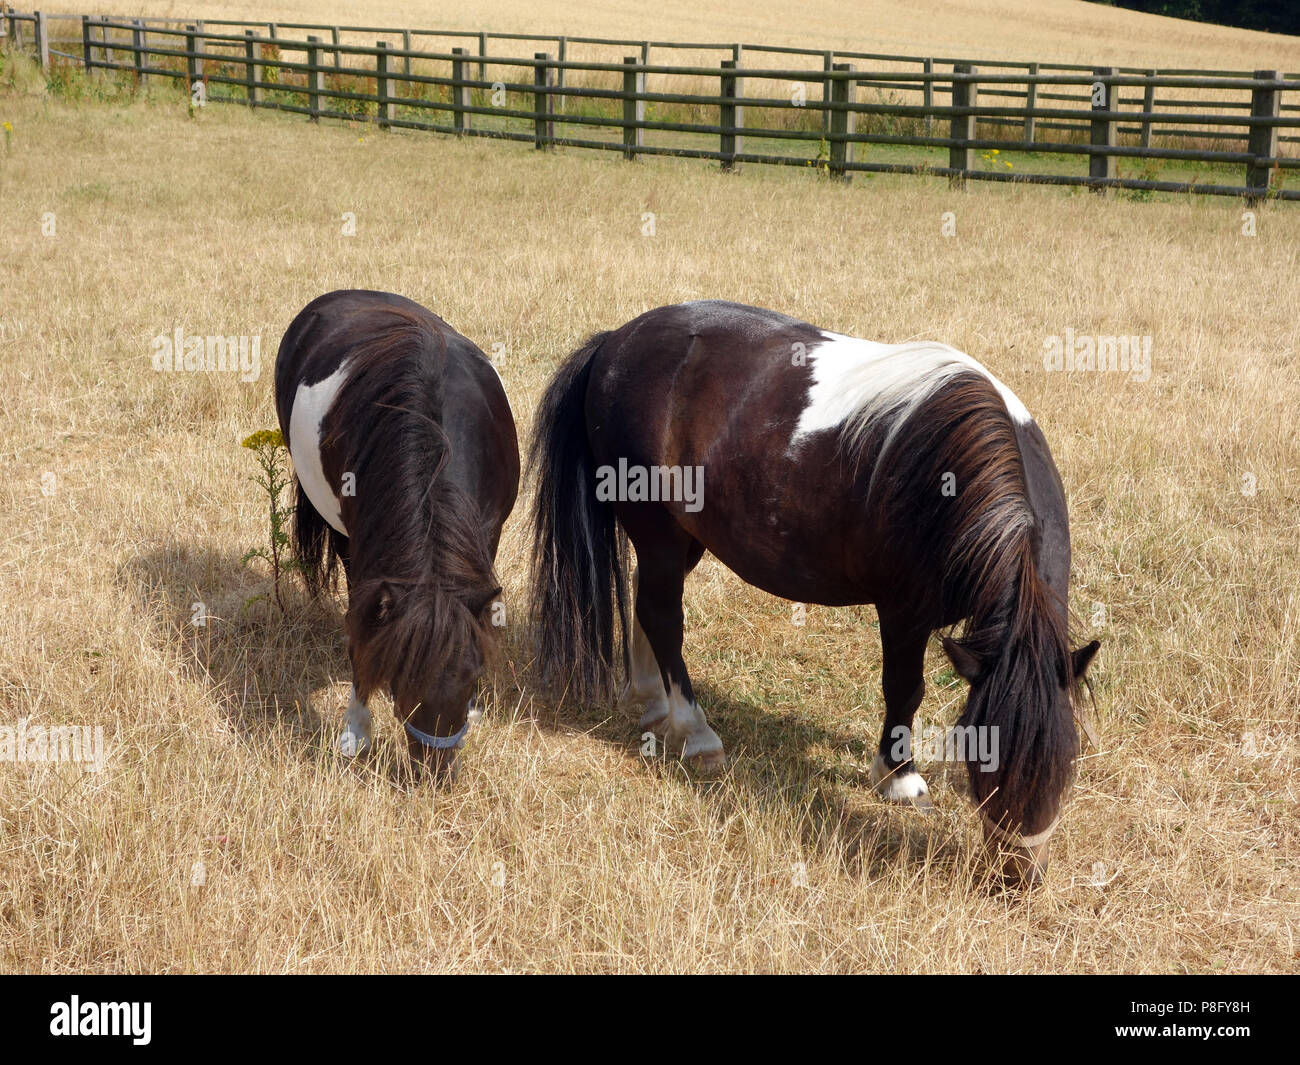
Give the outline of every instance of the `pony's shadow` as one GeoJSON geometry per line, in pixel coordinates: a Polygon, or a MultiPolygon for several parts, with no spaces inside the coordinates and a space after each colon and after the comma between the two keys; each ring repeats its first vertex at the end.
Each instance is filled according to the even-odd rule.
{"type": "MultiPolygon", "coordinates": [[[[728,768],[722,776],[697,775],[661,746],[648,745],[636,718],[641,708],[621,705],[593,707],[566,701],[537,710],[534,717],[539,727],[562,733],[580,732],[619,749],[669,786],[695,787],[710,792],[716,801],[709,804],[721,820],[741,809],[771,809],[778,804],[797,812],[801,843],[808,853],[835,853],[850,875],[878,877],[902,858],[914,867],[938,861],[956,868],[963,860],[954,843],[933,838],[936,818],[908,809],[892,807],[875,797],[868,768],[875,753],[881,707],[853,731],[823,725],[796,711],[733,696],[703,679],[695,685],[697,698],[711,725],[726,743],[728,768]],[[647,758],[647,746],[657,752],[647,758]]],[[[932,787],[945,777],[957,787],[943,789],[945,802],[956,802],[962,785],[943,770],[929,774],[932,787]]]]}
{"type": "Polygon", "coordinates": [[[313,601],[292,574],[281,576],[282,612],[270,591],[272,582],[263,573],[250,570],[234,552],[173,544],[144,553],[124,564],[118,577],[147,613],[161,619],[163,649],[173,651],[183,671],[203,685],[239,742],[261,745],[275,738],[291,740],[280,745],[298,757],[314,761],[331,759],[339,719],[325,703],[336,701],[328,691],[350,675],[339,602],[327,595],[313,601]]]}
{"type": "MultiPolygon", "coordinates": [[[[344,705],[333,693],[350,672],[341,620],[343,601],[331,595],[312,600],[293,577],[282,578],[283,613],[268,594],[269,578],[246,567],[236,553],[176,544],[150,550],[122,565],[118,578],[146,614],[161,618],[163,650],[172,650],[184,672],[204,686],[238,741],[264,749],[272,742],[290,757],[337,766],[334,744],[344,705]]],[[[668,787],[691,787],[709,791],[715,816],[723,820],[741,807],[771,809],[776,803],[804,811],[799,821],[803,846],[811,853],[837,852],[850,873],[874,876],[904,855],[917,864],[928,860],[925,833],[900,830],[898,813],[873,798],[867,769],[873,755],[877,712],[854,731],[827,727],[794,710],[736,697],[704,680],[697,684],[697,696],[711,724],[728,745],[728,769],[722,777],[697,776],[659,745],[655,755],[647,758],[638,707],[586,705],[536,700],[529,649],[507,638],[486,681],[495,688],[499,704],[531,704],[536,726],[560,734],[582,733],[619,750],[668,787]]],[[[378,741],[371,757],[346,764],[401,786],[410,783],[407,758],[378,741]]]]}

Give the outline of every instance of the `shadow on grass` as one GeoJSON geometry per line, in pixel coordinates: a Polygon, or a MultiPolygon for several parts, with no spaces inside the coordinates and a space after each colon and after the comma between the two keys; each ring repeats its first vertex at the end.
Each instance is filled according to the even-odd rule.
{"type": "MultiPolygon", "coordinates": [[[[802,714],[733,698],[704,680],[696,684],[696,696],[710,724],[727,745],[727,769],[717,777],[695,774],[658,742],[656,758],[643,754],[643,733],[638,724],[639,706],[590,706],[542,701],[533,715],[539,727],[562,734],[580,732],[618,749],[666,787],[691,787],[703,792],[709,809],[719,821],[761,812],[779,819],[794,818],[802,846],[808,853],[836,857],[848,876],[877,878],[902,862],[917,869],[938,865],[960,878],[967,859],[958,843],[945,831],[939,817],[885,803],[872,791],[869,775],[880,711],[854,733],[827,727],[802,714]]],[[[957,788],[944,788],[938,802],[965,803],[957,788]]],[[[946,776],[941,767],[928,773],[932,787],[946,776]]]]}
{"type": "MultiPolygon", "coordinates": [[[[899,862],[961,864],[955,841],[936,840],[937,819],[887,806],[873,795],[867,770],[874,752],[875,720],[852,733],[826,726],[803,714],[736,698],[702,680],[696,696],[728,749],[728,769],[720,777],[696,776],[674,755],[644,756],[638,706],[587,706],[538,698],[527,635],[515,629],[503,639],[485,680],[498,707],[532,706],[537,727],[560,734],[582,733],[618,750],[666,786],[700,789],[720,822],[743,812],[795,818],[803,846],[811,853],[835,855],[850,875],[875,877],[899,862]]],[[[287,733],[288,743],[274,744],[306,761],[378,776],[397,786],[411,785],[406,749],[377,728],[373,754],[355,763],[338,757],[334,747],[346,699],[335,692],[351,676],[342,624],[345,602],[340,595],[313,601],[295,578],[282,580],[283,612],[265,595],[271,584],[266,576],[243,565],[235,552],[174,544],[156,548],[125,563],[119,576],[145,614],[160,619],[160,648],[175,655],[185,673],[203,684],[241,741],[266,750],[287,733]]],[[[377,715],[392,712],[385,699],[372,708],[377,715]]],[[[960,797],[947,788],[942,801],[957,802],[960,797]]]]}
{"type": "MultiPolygon", "coordinates": [[[[342,722],[347,694],[339,696],[337,685],[351,678],[342,623],[344,601],[338,596],[323,596],[314,602],[294,576],[281,579],[284,614],[269,596],[271,581],[260,570],[245,566],[234,552],[172,543],[144,553],[124,564],[118,577],[148,616],[159,618],[160,649],[174,654],[186,675],[202,683],[240,741],[264,749],[273,738],[289,741],[276,745],[307,761],[335,765],[342,771],[354,764],[336,755],[334,744],[342,722]]],[[[406,752],[378,739],[373,754],[356,766],[357,771],[374,772],[399,784],[409,782],[406,752]]]]}

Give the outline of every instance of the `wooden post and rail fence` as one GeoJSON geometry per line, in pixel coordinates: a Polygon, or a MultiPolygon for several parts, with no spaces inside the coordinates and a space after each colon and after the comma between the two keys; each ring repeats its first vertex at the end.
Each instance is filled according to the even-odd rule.
{"type": "Polygon", "coordinates": [[[178,24],[170,20],[9,12],[2,17],[9,48],[27,51],[47,72],[55,63],[79,66],[90,77],[116,71],[146,88],[164,78],[203,86],[203,102],[236,102],[323,118],[372,121],[382,130],[405,128],[530,142],[540,150],[568,147],[619,151],[625,160],[660,154],[716,160],[725,171],[751,164],[805,166],[844,182],[856,173],[930,174],[955,183],[986,180],[1245,197],[1300,200],[1285,181],[1300,163],[1291,146],[1300,142],[1300,75],[1275,71],[1189,71],[902,56],[753,45],[621,40],[605,38],[216,20],[178,24]],[[653,52],[720,53],[715,62],[654,62],[653,52]],[[1152,170],[1155,163],[1196,172],[1179,180],[1161,180],[1152,170]],[[523,55],[493,50],[510,42],[552,45],[523,55]],[[617,50],[607,58],[573,58],[578,48],[617,50]],[[795,57],[806,66],[769,65],[771,56],[795,57]],[[1001,153],[1014,154],[1019,169],[1009,168],[1001,153]]]}

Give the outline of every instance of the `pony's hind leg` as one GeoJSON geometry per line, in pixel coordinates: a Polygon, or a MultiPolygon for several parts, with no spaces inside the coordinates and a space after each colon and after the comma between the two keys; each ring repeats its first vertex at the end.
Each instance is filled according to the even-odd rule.
{"type": "Polygon", "coordinates": [[[349,703],[346,710],[343,730],[339,736],[338,745],[339,752],[343,757],[352,758],[365,754],[371,746],[371,714],[368,708],[359,698],[353,686],[349,703]]]}
{"type": "Polygon", "coordinates": [[[644,706],[638,726],[644,730],[661,729],[666,726],[670,710],[668,697],[659,666],[649,640],[637,616],[636,604],[639,600],[640,567],[633,572],[632,580],[634,605],[630,654],[630,672],[621,699],[624,703],[644,706]]]}
{"type": "Polygon", "coordinates": [[[886,715],[878,751],[873,760],[870,774],[872,785],[880,796],[888,801],[926,808],[932,806],[927,786],[913,763],[913,720],[924,693],[924,654],[930,631],[911,620],[899,620],[882,610],[879,614],[883,656],[882,683],[886,706],[886,715]]]}
{"type": "MultiPolygon", "coordinates": [[[[682,600],[685,577],[702,557],[703,547],[674,525],[674,533],[656,543],[653,550],[646,550],[646,538],[633,537],[638,563],[635,608],[636,626],[656,664],[660,680],[660,693],[666,697],[667,715],[659,720],[664,724],[665,739],[670,749],[681,749],[683,760],[693,760],[700,769],[708,771],[720,768],[726,760],[722,741],[709,726],[695,699],[691,682],[681,655],[684,627],[682,600]]],[[[645,689],[651,687],[643,671],[640,682],[645,689]]],[[[640,667],[646,669],[648,662],[643,656],[640,667]]],[[[634,654],[633,674],[639,669],[634,654]]]]}

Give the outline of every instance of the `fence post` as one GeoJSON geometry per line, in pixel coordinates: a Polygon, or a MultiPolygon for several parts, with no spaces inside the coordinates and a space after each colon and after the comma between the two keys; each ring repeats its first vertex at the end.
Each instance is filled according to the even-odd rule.
{"type": "MultiPolygon", "coordinates": [[[[471,116],[466,109],[471,105],[470,88],[465,84],[468,74],[469,64],[466,58],[457,58],[452,61],[452,97],[454,126],[458,133],[462,133],[471,127],[471,116]]],[[[455,46],[452,50],[453,56],[468,57],[468,49],[455,46]]]]}
{"type": "MultiPolygon", "coordinates": [[[[1094,112],[1110,112],[1116,96],[1114,85],[1108,79],[1118,74],[1115,67],[1096,67],[1093,72],[1096,79],[1092,87],[1092,108],[1094,112]]],[[[1117,122],[1111,118],[1095,117],[1091,120],[1090,142],[1093,147],[1114,147],[1117,122]]],[[[1115,176],[1115,156],[1105,153],[1090,155],[1089,176],[1095,179],[1109,179],[1115,176]]],[[[1105,185],[1092,185],[1091,190],[1099,194],[1105,194],[1105,185]]]]}
{"type": "MultiPolygon", "coordinates": [[[[960,114],[957,109],[968,109],[974,107],[978,96],[978,89],[974,81],[958,80],[955,76],[952,85],[952,103],[954,110],[951,118],[949,168],[959,172],[950,176],[950,185],[960,188],[965,186],[966,174],[973,169],[972,162],[973,157],[970,142],[975,139],[976,117],[968,111],[960,114]]],[[[953,70],[954,75],[972,75],[977,73],[977,68],[967,63],[955,63],[953,70]]]]}
{"type": "MultiPolygon", "coordinates": [[[[1280,115],[1281,92],[1277,89],[1256,87],[1252,91],[1251,118],[1257,120],[1266,120],[1249,128],[1248,151],[1255,158],[1247,164],[1245,185],[1249,189],[1263,189],[1266,193],[1271,184],[1271,164],[1262,161],[1276,156],[1278,148],[1278,127],[1274,124],[1280,115]]],[[[1255,80],[1280,81],[1280,73],[1275,70],[1258,70],[1254,72],[1255,80]]],[[[1258,201],[1259,197],[1248,195],[1247,200],[1252,205],[1258,201]]]]}
{"type": "MultiPolygon", "coordinates": [[[[928,138],[932,135],[933,123],[933,116],[930,112],[934,105],[933,81],[926,79],[923,84],[923,105],[927,112],[925,118],[925,134],[928,138]]],[[[924,75],[933,75],[933,58],[924,58],[922,62],[924,75]]]]}
{"type": "MultiPolygon", "coordinates": [[[[412,50],[412,39],[410,30],[402,30],[403,46],[403,50],[408,53],[412,50]]],[[[404,57],[404,73],[409,76],[411,72],[411,58],[409,54],[404,57]]]]}
{"type": "Polygon", "coordinates": [[[334,47],[334,65],[336,70],[341,69],[341,53],[337,50],[340,43],[340,31],[338,26],[332,26],[331,33],[332,43],[334,47]]]}
{"type": "MultiPolygon", "coordinates": [[[[564,35],[557,38],[557,60],[562,63],[566,60],[567,52],[567,39],[564,35]]],[[[557,88],[563,90],[565,83],[565,70],[561,67],[556,69],[555,83],[557,88]]],[[[566,98],[562,95],[558,98],[557,109],[563,113],[566,109],[566,98]]]]}
{"type": "MultiPolygon", "coordinates": [[[[829,111],[825,105],[831,99],[833,81],[829,78],[823,78],[822,83],[821,129],[824,136],[829,132],[829,111]]],[[[829,74],[834,66],[834,53],[826,50],[823,54],[823,72],[829,74]]]]}
{"type": "MultiPolygon", "coordinates": [[[[116,68],[116,47],[112,38],[110,29],[107,25],[103,25],[100,32],[101,50],[101,58],[106,66],[110,68],[116,68]]],[[[104,13],[100,18],[107,23],[113,16],[104,13]]]]}
{"type": "Polygon", "coordinates": [[[307,51],[307,64],[309,68],[307,75],[307,89],[310,121],[319,122],[320,114],[320,94],[323,82],[322,72],[320,68],[320,38],[310,34],[307,38],[308,46],[307,51]]]}
{"type": "Polygon", "coordinates": [[[535,124],[534,137],[536,150],[545,150],[553,147],[554,134],[553,107],[553,98],[547,90],[553,86],[553,69],[548,65],[552,58],[548,53],[534,53],[534,58],[540,62],[534,68],[534,108],[535,124]]]}
{"type": "MultiPolygon", "coordinates": [[[[1143,111],[1148,114],[1154,110],[1154,101],[1155,87],[1153,83],[1149,81],[1144,88],[1143,111]]],[[[1152,132],[1152,121],[1147,118],[1142,121],[1141,132],[1141,146],[1150,148],[1152,132]]],[[[1148,78],[1154,78],[1157,70],[1151,69],[1146,72],[1148,78]]]]}
{"type": "MultiPolygon", "coordinates": [[[[733,157],[739,152],[743,152],[743,135],[739,131],[743,124],[743,105],[737,105],[733,102],[720,104],[720,125],[723,130],[721,134],[720,149],[722,154],[721,167],[724,171],[734,171],[738,165],[733,157]]],[[[743,95],[743,80],[736,75],[737,63],[733,60],[722,60],[721,88],[720,97],[733,101],[738,96],[743,95]]]]}
{"type": "MultiPolygon", "coordinates": [[[[108,51],[104,46],[107,40],[107,28],[100,25],[98,35],[92,34],[92,40],[96,42],[92,49],[92,56],[94,53],[97,46],[98,52],[97,68],[101,70],[108,66],[108,51]]],[[[107,19],[107,15],[101,14],[95,17],[101,21],[107,19]]]]}
{"type": "Polygon", "coordinates": [[[627,56],[623,61],[626,68],[623,75],[623,132],[624,158],[629,161],[634,161],[636,157],[636,150],[643,145],[643,130],[640,125],[644,120],[645,110],[645,101],[639,98],[645,91],[645,75],[635,69],[638,60],[638,56],[627,56]]]}
{"type": "Polygon", "coordinates": [[[187,78],[186,85],[186,94],[193,99],[194,87],[199,80],[197,62],[195,25],[186,25],[185,44],[187,78]]]}
{"type": "Polygon", "coordinates": [[[36,55],[43,71],[49,71],[49,40],[46,16],[42,11],[34,12],[35,18],[34,28],[36,55]]]}
{"type": "Polygon", "coordinates": [[[389,130],[393,113],[391,101],[391,89],[388,46],[385,41],[376,41],[376,83],[377,109],[377,121],[379,130],[389,130]]]}
{"type": "Polygon", "coordinates": [[[246,90],[249,107],[255,108],[260,104],[261,90],[258,84],[261,80],[260,58],[261,52],[260,43],[254,39],[255,35],[254,30],[245,30],[246,80],[246,90]]]}
{"type": "Polygon", "coordinates": [[[641,47],[641,65],[648,65],[650,61],[651,43],[648,41],[643,41],[641,47]]]}
{"type": "MultiPolygon", "coordinates": [[[[856,113],[840,108],[829,112],[829,173],[831,177],[848,183],[852,176],[845,171],[845,164],[851,157],[851,147],[844,138],[853,134],[856,126],[856,113]]],[[[854,101],[857,82],[850,77],[832,81],[832,104],[846,105],[854,101]]],[[[833,64],[833,71],[851,73],[857,69],[851,64],[833,64]]]]}
{"type": "Polygon", "coordinates": [[[1037,95],[1038,83],[1033,79],[1038,76],[1040,68],[1038,62],[1028,63],[1027,72],[1030,80],[1027,81],[1026,107],[1026,117],[1024,125],[1024,138],[1026,145],[1034,142],[1036,134],[1036,117],[1033,113],[1037,105],[1037,95]]]}
{"type": "Polygon", "coordinates": [[[133,21],[132,38],[132,46],[137,83],[139,87],[145,87],[147,76],[145,72],[146,63],[144,54],[146,39],[146,32],[143,20],[138,19],[133,21]]]}
{"type": "Polygon", "coordinates": [[[82,24],[83,66],[88,73],[94,73],[94,62],[92,54],[90,16],[82,15],[82,24]]]}
{"type": "Polygon", "coordinates": [[[479,81],[486,81],[486,63],[482,60],[487,54],[487,44],[488,36],[486,32],[479,32],[479,54],[480,58],[479,69],[479,81]]]}
{"type": "Polygon", "coordinates": [[[199,36],[196,42],[196,49],[197,54],[196,63],[196,73],[199,78],[204,78],[204,63],[203,54],[205,50],[204,46],[205,24],[203,21],[197,21],[195,27],[199,36]]]}

